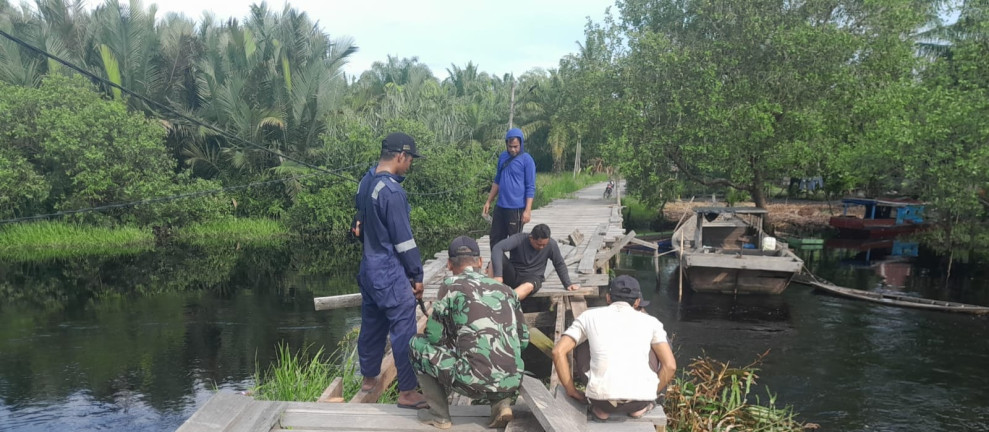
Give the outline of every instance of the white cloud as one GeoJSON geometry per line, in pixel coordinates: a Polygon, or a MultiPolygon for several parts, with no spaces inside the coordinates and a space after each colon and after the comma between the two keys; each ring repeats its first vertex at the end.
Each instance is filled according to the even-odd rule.
{"type": "MultiPolygon", "coordinates": [[[[483,71],[500,75],[510,72],[520,75],[532,67],[555,68],[561,57],[577,50],[577,42],[584,40],[583,31],[588,15],[597,23],[602,20],[606,8],[612,5],[615,0],[527,0],[478,1],[436,0],[405,1],[399,0],[369,0],[333,1],[300,0],[289,2],[293,8],[305,12],[333,37],[350,36],[360,48],[345,68],[348,74],[359,73],[369,68],[374,61],[385,61],[387,55],[406,57],[418,56],[441,80],[452,63],[462,67],[472,60],[483,71]]],[[[179,12],[193,19],[200,19],[204,10],[212,10],[218,19],[242,18],[248,15],[251,2],[234,0],[219,0],[208,2],[189,0],[157,1],[160,16],[167,12],[179,12]]],[[[284,1],[267,2],[270,9],[281,12],[284,1]]],[[[90,7],[99,4],[96,0],[89,0],[90,7]]]]}

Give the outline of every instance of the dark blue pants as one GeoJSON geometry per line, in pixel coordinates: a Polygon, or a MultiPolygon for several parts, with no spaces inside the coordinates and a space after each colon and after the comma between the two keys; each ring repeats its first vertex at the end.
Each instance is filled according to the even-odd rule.
{"type": "Polygon", "coordinates": [[[381,364],[386,344],[386,337],[390,337],[392,350],[397,371],[398,391],[416,390],[418,383],[411,365],[409,354],[409,344],[412,337],[416,334],[415,305],[414,301],[407,304],[401,304],[388,308],[380,308],[368,294],[362,292],[361,327],[358,339],[358,347],[359,361],[362,375],[366,377],[376,377],[380,374],[381,364]]]}

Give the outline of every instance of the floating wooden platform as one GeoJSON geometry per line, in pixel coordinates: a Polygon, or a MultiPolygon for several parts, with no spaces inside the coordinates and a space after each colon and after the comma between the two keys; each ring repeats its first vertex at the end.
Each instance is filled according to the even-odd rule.
{"type": "MultiPolygon", "coordinates": [[[[526,314],[530,325],[541,321],[556,330],[544,340],[549,345],[558,341],[566,324],[567,311],[574,318],[587,309],[586,296],[597,297],[608,284],[607,266],[622,248],[635,240],[635,232],[625,233],[622,227],[621,207],[615,201],[601,199],[605,182],[580,190],[572,199],[561,199],[534,211],[528,229],[540,223],[546,223],[551,229],[551,236],[559,242],[572,280],[581,285],[581,290],[567,291],[557,276],[552,265],[548,265],[545,284],[534,297],[549,297],[556,310],[526,314]]],[[[370,392],[360,392],[347,403],[325,403],[343,401],[339,379],[325,391],[320,403],[257,401],[250,397],[228,392],[219,392],[179,428],[180,432],[255,431],[259,432],[302,431],[433,431],[438,429],[418,423],[415,410],[374,403],[396,377],[392,356],[389,349],[384,356],[378,387],[370,392]]],[[[525,377],[522,395],[513,407],[514,419],[505,429],[487,429],[490,406],[470,406],[470,399],[454,394],[451,398],[452,431],[576,432],[589,431],[665,431],[666,415],[660,406],[642,418],[634,420],[620,414],[607,423],[589,422],[585,407],[580,407],[562,391],[551,392],[539,381],[525,377]]],[[[426,290],[423,300],[433,302],[441,282],[450,275],[446,269],[447,255],[445,249],[424,264],[426,290]]],[[[360,293],[313,299],[317,310],[360,306],[360,293]]],[[[477,239],[485,262],[490,260],[489,238],[485,236],[477,239]]],[[[555,369],[551,376],[550,388],[557,388],[555,369]]],[[[420,332],[427,318],[420,314],[418,323],[420,332]]]]}

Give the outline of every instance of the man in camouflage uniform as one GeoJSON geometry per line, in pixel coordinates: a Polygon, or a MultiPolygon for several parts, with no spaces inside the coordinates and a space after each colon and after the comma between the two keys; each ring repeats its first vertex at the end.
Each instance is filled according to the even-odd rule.
{"type": "Polygon", "coordinates": [[[424,395],[429,403],[429,410],[419,410],[420,422],[444,429],[452,427],[447,400],[449,391],[454,391],[476,399],[486,399],[492,402],[490,427],[503,428],[512,419],[511,400],[521,384],[524,367],[521,354],[528,343],[529,334],[516,295],[511,288],[480,273],[482,261],[477,243],[469,237],[462,236],[453,240],[449,249],[448,269],[453,273],[441,286],[424,334],[413,337],[410,343],[410,357],[424,395]]]}

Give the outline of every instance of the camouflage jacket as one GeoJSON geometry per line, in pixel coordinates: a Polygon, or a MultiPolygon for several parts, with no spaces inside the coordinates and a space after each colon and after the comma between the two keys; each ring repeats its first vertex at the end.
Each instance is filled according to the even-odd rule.
{"type": "Polygon", "coordinates": [[[433,312],[426,325],[425,336],[430,344],[451,349],[459,359],[468,361],[470,367],[469,376],[455,377],[456,381],[472,383],[475,388],[483,386],[490,392],[515,391],[521,383],[524,364],[521,357],[522,351],[528,344],[529,334],[517,297],[511,288],[469,268],[463,273],[445,280],[439,291],[440,299],[433,304],[433,312]]]}

